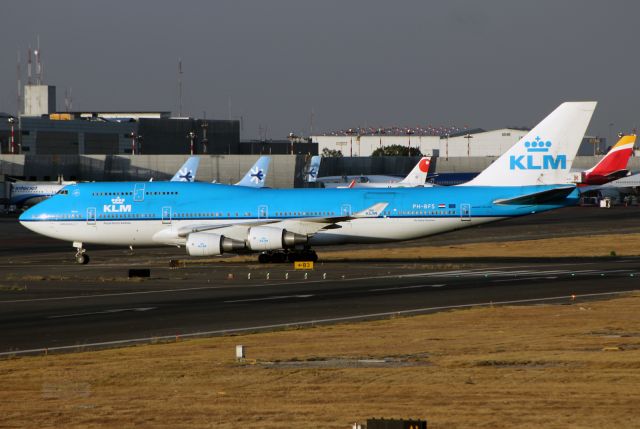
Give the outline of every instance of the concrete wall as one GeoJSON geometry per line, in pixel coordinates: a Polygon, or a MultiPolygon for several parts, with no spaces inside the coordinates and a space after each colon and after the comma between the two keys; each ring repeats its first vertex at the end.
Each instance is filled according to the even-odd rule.
{"type": "MultiPolygon", "coordinates": [[[[7,177],[16,177],[28,180],[56,180],[59,174],[68,180],[104,181],[147,180],[169,180],[189,156],[185,155],[0,155],[0,181],[7,177]]],[[[350,158],[323,158],[320,169],[320,176],[374,174],[406,175],[418,161],[419,157],[354,157],[350,158]]],[[[216,181],[222,183],[236,183],[259,157],[255,155],[202,155],[197,176],[198,181],[216,181]]],[[[309,157],[302,155],[272,155],[266,185],[275,188],[304,187],[303,177],[309,157]]],[[[447,159],[440,157],[433,159],[432,173],[463,172],[480,172],[494,161],[496,157],[463,157],[447,159]]],[[[576,157],[573,168],[578,169],[587,169],[596,164],[603,156],[576,157]]],[[[632,157],[629,163],[629,170],[640,171],[640,157],[632,157]]]]}
{"type": "MultiPolygon", "coordinates": [[[[38,155],[0,155],[0,175],[23,178],[27,180],[55,180],[61,174],[68,180],[103,181],[133,180],[169,180],[187,159],[188,155],[38,155]]],[[[247,172],[259,156],[229,155],[201,155],[197,177],[198,181],[216,181],[222,183],[235,183],[247,172]]],[[[302,185],[304,168],[307,157],[300,155],[272,155],[266,183],[270,187],[289,188],[302,185]]]]}

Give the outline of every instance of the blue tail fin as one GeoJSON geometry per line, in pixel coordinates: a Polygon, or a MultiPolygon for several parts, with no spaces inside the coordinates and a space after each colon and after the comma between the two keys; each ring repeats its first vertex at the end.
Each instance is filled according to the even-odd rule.
{"type": "Polygon", "coordinates": [[[190,182],[194,182],[195,180],[198,167],[199,163],[199,157],[193,156],[188,159],[178,171],[172,178],[171,181],[190,182]]]}
{"type": "Polygon", "coordinates": [[[241,186],[254,187],[259,188],[264,187],[266,179],[269,166],[270,158],[269,156],[261,156],[258,160],[239,182],[234,185],[241,186]]]}
{"type": "Polygon", "coordinates": [[[307,172],[306,173],[306,181],[311,183],[316,182],[318,175],[321,160],[321,156],[313,156],[311,159],[309,168],[307,172]]]}

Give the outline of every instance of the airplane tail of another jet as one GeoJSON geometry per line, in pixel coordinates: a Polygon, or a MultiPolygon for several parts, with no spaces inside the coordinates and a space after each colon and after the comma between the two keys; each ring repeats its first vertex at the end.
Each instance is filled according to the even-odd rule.
{"type": "Polygon", "coordinates": [[[431,157],[424,157],[420,159],[420,160],[408,175],[404,179],[400,181],[400,185],[401,184],[408,187],[424,186],[428,173],[431,160],[431,157]]]}
{"type": "Polygon", "coordinates": [[[551,185],[564,183],[568,174],[596,106],[597,102],[565,102],[558,107],[506,152],[472,180],[459,186],[510,186],[551,185]]]}
{"type": "Polygon", "coordinates": [[[171,181],[174,182],[194,182],[196,177],[199,161],[200,160],[198,156],[193,156],[189,158],[172,178],[171,181]]]}
{"type": "Polygon", "coordinates": [[[590,169],[585,171],[584,174],[587,179],[591,176],[596,176],[604,178],[611,177],[611,180],[624,176],[627,172],[627,164],[633,152],[634,146],[636,139],[636,135],[623,135],[616,144],[595,166],[590,169]]]}
{"type": "Polygon", "coordinates": [[[318,176],[319,169],[321,161],[321,156],[317,155],[312,157],[310,163],[309,169],[306,173],[306,181],[311,183],[316,182],[316,180],[318,176]]]}
{"type": "Polygon", "coordinates": [[[270,160],[270,156],[261,156],[251,168],[240,181],[234,184],[238,186],[254,187],[259,188],[264,187],[269,166],[270,160]]]}

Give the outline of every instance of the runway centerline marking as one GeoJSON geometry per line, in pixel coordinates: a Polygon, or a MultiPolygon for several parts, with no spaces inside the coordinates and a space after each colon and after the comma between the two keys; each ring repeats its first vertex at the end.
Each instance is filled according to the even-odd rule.
{"type": "Polygon", "coordinates": [[[446,286],[446,284],[435,284],[431,285],[418,285],[399,287],[382,288],[372,289],[367,290],[371,292],[380,291],[391,291],[409,289],[427,288],[429,287],[433,288],[437,288],[446,286]]]}
{"type": "Polygon", "coordinates": [[[294,295],[282,296],[278,296],[259,298],[242,299],[236,300],[227,300],[223,302],[227,303],[231,303],[250,302],[262,301],[275,300],[289,299],[294,298],[298,298],[302,299],[309,298],[315,296],[312,294],[308,294],[306,295],[294,295]]]}
{"type": "Polygon", "coordinates": [[[111,309],[107,310],[94,312],[78,313],[71,314],[57,315],[47,317],[47,319],[52,319],[74,317],[80,317],[85,316],[107,314],[111,314],[125,312],[142,312],[152,310],[158,307],[140,307],[138,308],[111,309]]]}

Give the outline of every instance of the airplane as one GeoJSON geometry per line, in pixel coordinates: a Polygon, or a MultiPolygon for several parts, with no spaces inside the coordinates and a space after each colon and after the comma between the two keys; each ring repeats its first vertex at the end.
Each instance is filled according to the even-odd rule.
{"type": "Polygon", "coordinates": [[[315,156],[311,158],[310,168],[307,174],[307,182],[321,182],[325,188],[385,188],[402,187],[425,186],[432,186],[432,184],[426,182],[430,164],[431,157],[422,157],[409,174],[404,178],[386,175],[350,176],[329,176],[317,177],[321,158],[320,156],[315,156]]]}
{"type": "Polygon", "coordinates": [[[10,183],[9,192],[9,206],[21,207],[33,205],[50,197],[55,194],[65,186],[76,183],[75,181],[64,181],[61,175],[57,181],[45,181],[41,182],[37,181],[19,181],[10,183]]]}
{"type": "MultiPolygon", "coordinates": [[[[10,184],[10,195],[9,204],[18,207],[30,206],[49,198],[54,195],[66,186],[77,183],[76,181],[64,181],[61,176],[56,182],[15,182],[10,184]]],[[[174,182],[194,182],[199,162],[198,156],[189,158],[170,180],[174,182]]]]}
{"type": "Polygon", "coordinates": [[[76,249],[76,262],[84,264],[89,261],[84,244],[101,244],[119,246],[152,246],[163,245],[184,246],[190,256],[216,256],[225,253],[259,253],[258,262],[314,261],[318,258],[312,247],[353,243],[377,243],[410,240],[505,219],[537,213],[577,204],[579,197],[575,184],[564,183],[597,102],[567,102],[560,105],[522,139],[471,181],[460,186],[400,188],[390,190],[362,189],[265,189],[203,183],[155,182],[84,183],[67,186],[56,195],[23,213],[18,220],[21,224],[36,233],[71,242],[76,249]]]}
{"type": "MultiPolygon", "coordinates": [[[[337,188],[388,188],[405,187],[428,186],[434,186],[429,183],[425,183],[429,169],[431,157],[423,157],[405,178],[399,181],[395,180],[391,182],[359,182],[354,178],[348,186],[337,186],[337,188]]],[[[325,187],[332,187],[325,184],[325,187]]]]}
{"type": "Polygon", "coordinates": [[[576,179],[578,186],[598,185],[602,185],[627,176],[629,172],[627,165],[630,158],[633,153],[636,135],[621,135],[619,140],[603,158],[593,167],[580,173],[576,179]]]}

